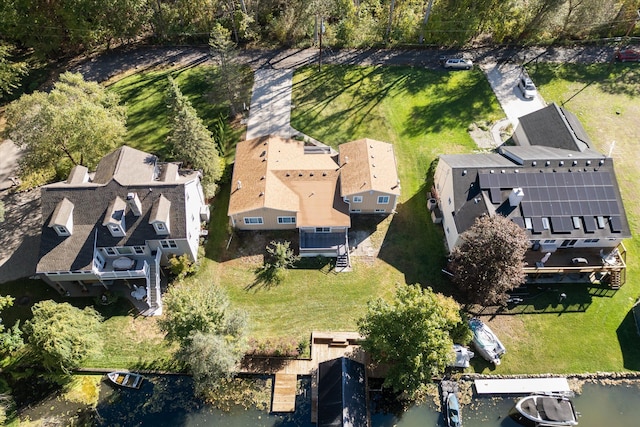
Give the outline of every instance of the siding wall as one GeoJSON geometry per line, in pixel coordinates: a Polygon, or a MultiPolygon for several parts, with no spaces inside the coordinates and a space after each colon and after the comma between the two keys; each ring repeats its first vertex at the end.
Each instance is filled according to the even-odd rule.
{"type": "Polygon", "coordinates": [[[256,210],[235,214],[230,217],[231,225],[240,230],[275,230],[296,229],[297,227],[296,223],[284,224],[278,224],[278,217],[296,217],[296,212],[292,211],[284,211],[265,208],[261,208],[256,210]],[[260,224],[245,224],[244,219],[246,217],[262,217],[264,223],[260,224]]]}
{"type": "Polygon", "coordinates": [[[348,200],[350,211],[356,209],[360,209],[360,213],[376,213],[375,209],[385,209],[385,213],[391,213],[396,208],[397,200],[397,195],[373,191],[367,191],[365,192],[353,194],[345,197],[345,201],[348,200]],[[378,204],[377,201],[379,196],[389,196],[389,203],[385,204],[378,204]],[[362,196],[362,203],[353,203],[354,196],[362,196]]]}

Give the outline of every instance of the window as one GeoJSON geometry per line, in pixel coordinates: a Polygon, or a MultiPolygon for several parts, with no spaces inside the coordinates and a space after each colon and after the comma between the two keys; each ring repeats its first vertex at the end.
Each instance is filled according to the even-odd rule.
{"type": "Polygon", "coordinates": [[[547,244],[553,244],[557,241],[553,239],[549,240],[544,240],[544,243],[547,244]]]}
{"type": "Polygon", "coordinates": [[[165,227],[163,223],[155,223],[155,226],[157,230],[161,231],[165,230],[165,227]]]}
{"type": "Polygon", "coordinates": [[[384,209],[375,209],[375,212],[378,213],[383,213],[387,211],[384,209]]]}
{"type": "Polygon", "coordinates": [[[161,240],[160,243],[161,247],[165,249],[175,249],[178,247],[175,241],[173,240],[161,240]]]}
{"type": "Polygon", "coordinates": [[[118,254],[123,255],[129,255],[133,253],[132,248],[130,247],[118,247],[117,250],[118,254]]]}
{"type": "Polygon", "coordinates": [[[353,196],[353,203],[362,203],[363,201],[363,197],[361,196],[353,196]]]}
{"type": "Polygon", "coordinates": [[[263,224],[263,218],[261,217],[244,217],[244,224],[248,225],[263,224]]]}
{"type": "Polygon", "coordinates": [[[357,213],[361,212],[361,209],[351,209],[350,212],[357,213]]]}
{"type": "Polygon", "coordinates": [[[117,255],[117,253],[115,249],[111,247],[108,247],[104,249],[107,254],[111,256],[113,256],[117,255]]]}
{"type": "Polygon", "coordinates": [[[587,243],[596,243],[600,240],[598,239],[585,239],[584,242],[587,243]]]}
{"type": "Polygon", "coordinates": [[[277,219],[279,224],[295,224],[296,222],[296,218],[294,217],[278,217],[277,219]]]}
{"type": "Polygon", "coordinates": [[[331,232],[331,228],[329,227],[316,227],[315,230],[316,233],[327,233],[331,232]]]}
{"type": "Polygon", "coordinates": [[[143,246],[134,246],[133,249],[136,255],[141,255],[145,254],[145,247],[143,246]]]}
{"type": "Polygon", "coordinates": [[[389,202],[389,196],[378,196],[378,200],[377,203],[380,204],[388,204],[389,202]]]}

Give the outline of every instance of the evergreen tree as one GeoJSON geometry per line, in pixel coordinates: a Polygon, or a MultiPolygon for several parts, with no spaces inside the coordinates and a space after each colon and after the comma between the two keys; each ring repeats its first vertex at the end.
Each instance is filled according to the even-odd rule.
{"type": "Polygon", "coordinates": [[[221,177],[223,169],[223,162],[218,153],[215,142],[211,133],[200,118],[188,99],[184,96],[176,82],[169,76],[169,90],[167,98],[168,106],[170,111],[171,131],[167,138],[167,142],[171,148],[173,155],[177,160],[182,161],[185,167],[201,170],[203,175],[203,185],[207,197],[211,197],[215,193],[216,183],[221,177]]]}

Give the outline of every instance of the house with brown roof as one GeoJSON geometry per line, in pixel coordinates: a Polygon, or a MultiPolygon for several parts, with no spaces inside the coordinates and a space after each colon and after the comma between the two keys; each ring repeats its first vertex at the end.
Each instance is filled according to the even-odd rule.
{"type": "Polygon", "coordinates": [[[261,230],[298,229],[300,233],[300,256],[322,255],[332,257],[347,256],[348,250],[347,232],[351,225],[351,213],[374,214],[388,214],[394,212],[400,192],[393,145],[367,138],[339,145],[339,154],[327,147],[307,146],[304,142],[271,135],[241,142],[237,144],[228,214],[232,227],[242,230],[261,230]]]}
{"type": "Polygon", "coordinates": [[[209,210],[202,191],[199,171],[179,169],[179,164],[159,162],[157,156],[124,146],[102,158],[93,175],[83,166],[74,166],[67,180],[42,187],[41,192],[43,222],[39,258],[35,273],[61,293],[70,296],[98,295],[118,287],[123,290],[133,286],[140,298],[138,306],[144,310],[144,314],[161,314],[162,308],[160,289],[160,266],[167,264],[169,257],[187,255],[193,262],[197,259],[201,222],[209,220],[209,210]]]}
{"type": "Polygon", "coordinates": [[[513,137],[514,145],[502,145],[497,152],[475,154],[441,155],[435,172],[433,193],[438,205],[431,204],[443,227],[449,251],[460,243],[460,235],[482,215],[503,215],[524,230],[530,240],[530,249],[527,253],[525,271],[531,281],[552,281],[569,276],[589,281],[594,279],[614,287],[620,287],[625,281],[626,253],[623,240],[632,236],[616,177],[613,159],[591,148],[592,144],[586,132],[575,115],[556,104],[551,105],[520,118],[513,137]]]}

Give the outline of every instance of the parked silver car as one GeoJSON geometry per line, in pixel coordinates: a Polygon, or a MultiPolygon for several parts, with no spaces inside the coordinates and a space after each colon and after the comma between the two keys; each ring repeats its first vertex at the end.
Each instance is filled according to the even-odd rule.
{"type": "Polygon", "coordinates": [[[524,98],[529,99],[533,99],[536,94],[536,88],[534,84],[530,78],[525,75],[522,75],[519,80],[518,85],[521,91],[524,98]]]}
{"type": "Polygon", "coordinates": [[[469,70],[473,67],[473,63],[470,59],[460,58],[450,58],[445,60],[443,64],[444,68],[463,69],[469,70]]]}

